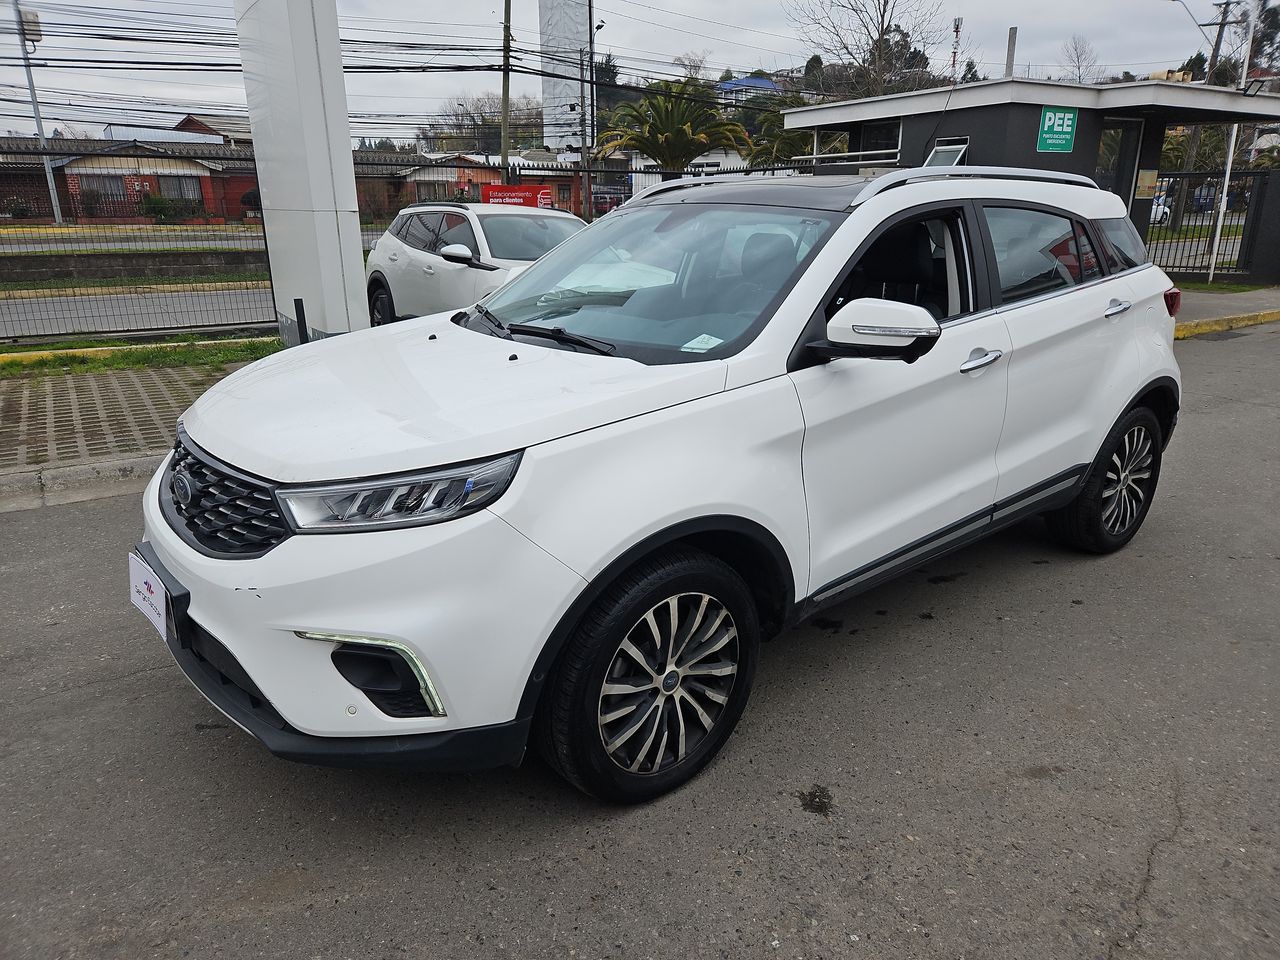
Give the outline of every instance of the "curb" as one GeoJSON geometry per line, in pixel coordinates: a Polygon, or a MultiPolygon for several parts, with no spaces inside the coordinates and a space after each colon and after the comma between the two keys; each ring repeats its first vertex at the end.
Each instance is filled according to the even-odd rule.
{"type": "Polygon", "coordinates": [[[1181,340],[1209,333],[1221,332],[1243,327],[1270,323],[1280,321],[1280,309],[1241,315],[1190,321],[1177,323],[1175,329],[1175,340],[1181,340]]]}
{"type": "Polygon", "coordinates": [[[167,450],[138,456],[43,467],[39,469],[0,474],[0,513],[73,503],[99,498],[139,492],[144,489],[166,454],[167,450]]]}

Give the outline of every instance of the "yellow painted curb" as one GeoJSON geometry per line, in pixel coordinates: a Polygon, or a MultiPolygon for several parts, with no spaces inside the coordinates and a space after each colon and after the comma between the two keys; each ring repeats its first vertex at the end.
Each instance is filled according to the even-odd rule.
{"type": "Polygon", "coordinates": [[[252,281],[231,281],[166,284],[139,284],[92,287],[50,288],[40,288],[0,291],[0,299],[36,299],[70,297],[84,297],[127,294],[212,292],[230,290],[270,289],[270,280],[252,281]]]}
{"type": "Polygon", "coordinates": [[[46,358],[65,357],[100,357],[124,350],[156,348],[170,349],[190,347],[236,345],[249,343],[266,342],[277,339],[276,337],[257,337],[185,342],[181,343],[140,343],[87,348],[77,348],[60,350],[28,351],[0,354],[0,363],[11,362],[24,363],[46,358]]]}
{"type": "Polygon", "coordinates": [[[1241,327],[1257,325],[1280,321],[1280,309],[1235,316],[1192,321],[1177,324],[1175,328],[1175,339],[1181,340],[1204,334],[1225,331],[1241,327]]]}

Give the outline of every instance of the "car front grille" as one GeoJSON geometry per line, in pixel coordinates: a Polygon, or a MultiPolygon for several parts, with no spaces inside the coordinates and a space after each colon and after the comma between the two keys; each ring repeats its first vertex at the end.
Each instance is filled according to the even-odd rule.
{"type": "Polygon", "coordinates": [[[282,519],[269,484],[221,463],[197,447],[181,432],[160,494],[165,513],[171,524],[190,543],[213,555],[231,558],[248,558],[262,555],[287,537],[289,530],[282,519]]]}

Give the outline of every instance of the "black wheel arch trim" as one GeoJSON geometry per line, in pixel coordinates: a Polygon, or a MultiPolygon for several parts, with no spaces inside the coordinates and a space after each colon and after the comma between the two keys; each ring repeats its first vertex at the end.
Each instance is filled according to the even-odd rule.
{"type": "Polygon", "coordinates": [[[789,622],[797,608],[794,575],[789,557],[777,537],[760,523],[733,515],[710,515],[679,522],[647,536],[621,553],[598,573],[579,593],[562,616],[544,643],[527,680],[516,715],[517,719],[528,719],[534,714],[545,682],[570,636],[590,607],[620,575],[645,557],[667,546],[701,534],[725,533],[746,536],[765,550],[772,560],[780,577],[789,622]]]}
{"type": "MultiPolygon", "coordinates": [[[[1158,389],[1167,389],[1172,396],[1173,401],[1167,429],[1165,429],[1165,423],[1160,423],[1164,434],[1161,439],[1161,447],[1162,451],[1167,447],[1171,436],[1177,424],[1181,403],[1181,391],[1178,382],[1169,376],[1161,376],[1148,382],[1133,394],[1124,408],[1113,422],[1112,426],[1122,417],[1133,409],[1143,397],[1158,389]]],[[[1155,410],[1158,418],[1160,412],[1155,410]]]]}

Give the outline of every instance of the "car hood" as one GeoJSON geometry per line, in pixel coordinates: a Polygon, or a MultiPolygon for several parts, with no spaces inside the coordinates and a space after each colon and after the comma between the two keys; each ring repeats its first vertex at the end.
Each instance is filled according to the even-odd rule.
{"type": "Polygon", "coordinates": [[[723,391],[727,369],[721,360],[651,367],[631,360],[510,341],[457,327],[443,314],[322,340],[283,351],[236,371],[206,392],[183,415],[183,426],[192,440],[213,455],[245,471],[286,483],[354,478],[443,465],[500,454],[723,391]]]}

